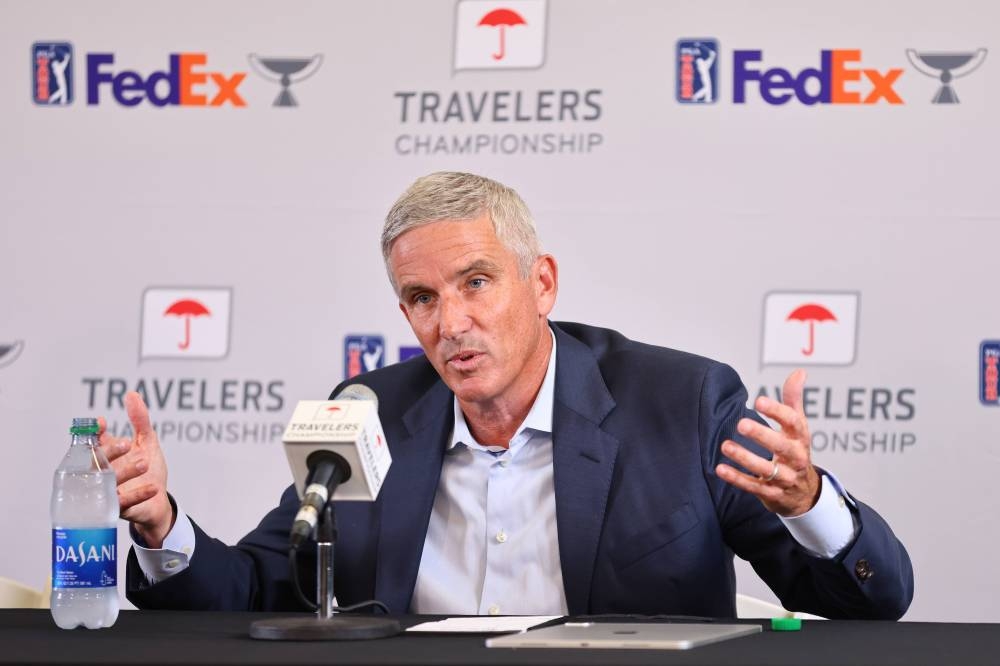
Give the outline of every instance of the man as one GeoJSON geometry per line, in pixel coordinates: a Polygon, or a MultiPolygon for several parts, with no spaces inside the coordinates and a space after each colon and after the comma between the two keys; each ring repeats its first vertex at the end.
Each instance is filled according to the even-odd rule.
{"type": "MultiPolygon", "coordinates": [[[[559,288],[556,260],[541,251],[528,210],[513,189],[472,174],[438,173],[416,180],[389,212],[382,236],[383,256],[401,309],[427,355],[358,377],[380,396],[380,415],[394,462],[376,503],[339,502],[335,589],[341,605],[378,598],[394,612],[486,614],[638,613],[731,616],[735,613],[733,552],[748,560],[787,607],[830,617],[899,618],[912,598],[912,571],[906,551],[875,511],[847,495],[833,478],[811,465],[809,429],[802,408],[803,371],[793,372],[785,384],[782,403],[759,397],[755,408],[781,425],[775,432],[746,407],[747,394],[732,368],[707,359],[630,341],[614,331],[547,320],[559,288]]],[[[128,394],[126,404],[136,435],[132,442],[102,435],[102,444],[118,475],[122,516],[133,523],[137,544],[129,558],[127,594],[141,608],[298,609],[288,578],[287,534],[299,501],[293,488],[286,490],[279,506],[234,548],[210,538],[171,503],[166,492],[166,466],[140,396],[128,394]]],[[[306,590],[314,562],[309,548],[299,556],[306,590]]]]}

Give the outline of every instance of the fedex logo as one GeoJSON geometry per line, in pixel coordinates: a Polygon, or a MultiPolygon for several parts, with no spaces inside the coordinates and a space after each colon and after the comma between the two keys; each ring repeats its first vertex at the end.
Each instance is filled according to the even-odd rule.
{"type": "Polygon", "coordinates": [[[168,71],[154,71],[146,77],[133,70],[114,71],[114,53],[89,53],[86,60],[87,76],[87,105],[99,105],[102,87],[108,87],[115,100],[121,105],[131,107],[148,100],[153,106],[207,106],[218,107],[227,104],[237,107],[245,107],[246,103],[239,93],[238,88],[246,76],[246,72],[238,72],[227,75],[219,72],[206,71],[207,56],[203,53],[170,53],[168,71]]]}
{"type": "Polygon", "coordinates": [[[781,67],[763,69],[759,64],[762,59],[762,50],[734,50],[733,81],[733,102],[739,104],[745,103],[748,86],[756,84],[764,101],[772,105],[785,104],[793,98],[806,105],[823,104],[875,104],[881,101],[891,104],[904,104],[893,87],[902,73],[903,69],[890,69],[882,71],[860,67],[861,49],[821,50],[820,68],[806,68],[796,74],[781,67]]]}

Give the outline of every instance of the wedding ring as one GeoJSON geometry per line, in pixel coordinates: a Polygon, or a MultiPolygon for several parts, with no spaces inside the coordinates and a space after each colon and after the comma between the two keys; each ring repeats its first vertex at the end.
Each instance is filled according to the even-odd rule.
{"type": "Polygon", "coordinates": [[[759,476],[758,479],[766,483],[773,481],[777,477],[779,470],[779,465],[777,461],[772,461],[773,465],[772,471],[769,476],[765,477],[763,476],[759,476]]]}

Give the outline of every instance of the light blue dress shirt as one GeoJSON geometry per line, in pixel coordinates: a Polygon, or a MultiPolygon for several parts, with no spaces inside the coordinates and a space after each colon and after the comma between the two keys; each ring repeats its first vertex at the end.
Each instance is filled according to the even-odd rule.
{"type": "Polygon", "coordinates": [[[507,447],[483,446],[476,441],[455,398],[453,434],[445,454],[411,604],[413,613],[483,615],[513,614],[530,615],[566,615],[567,607],[561,572],[557,534],[552,449],[552,422],[556,361],[555,339],[542,386],[529,412],[507,447]]]}

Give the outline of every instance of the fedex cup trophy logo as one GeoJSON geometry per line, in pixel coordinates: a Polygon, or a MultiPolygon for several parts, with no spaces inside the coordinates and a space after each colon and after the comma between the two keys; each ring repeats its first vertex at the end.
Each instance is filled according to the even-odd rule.
{"type": "Polygon", "coordinates": [[[987,54],[987,49],[981,47],[975,51],[967,52],[919,52],[914,49],[906,49],[906,55],[916,70],[926,75],[940,80],[941,86],[932,100],[932,104],[959,104],[959,98],[950,84],[953,80],[970,74],[981,66],[987,54]]]}
{"type": "Polygon", "coordinates": [[[281,84],[281,91],[273,103],[274,107],[293,107],[298,106],[298,102],[289,89],[292,83],[300,82],[312,76],[321,66],[323,59],[322,54],[317,54],[309,58],[286,58],[262,57],[251,53],[248,58],[253,69],[263,78],[281,84]]]}
{"type": "Polygon", "coordinates": [[[13,363],[20,355],[24,346],[23,340],[17,340],[10,343],[0,343],[0,368],[4,367],[13,363]]]}

